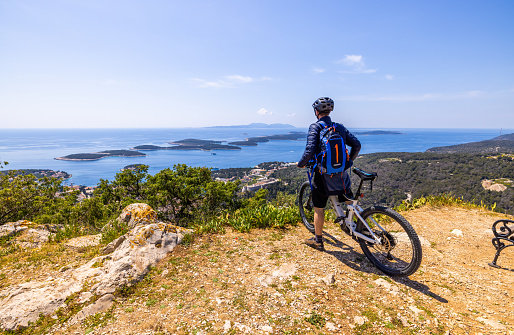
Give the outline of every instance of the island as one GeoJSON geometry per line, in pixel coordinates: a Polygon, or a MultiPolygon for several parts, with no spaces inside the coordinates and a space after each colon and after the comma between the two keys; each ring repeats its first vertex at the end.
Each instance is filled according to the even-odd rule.
{"type": "Polygon", "coordinates": [[[189,146],[199,146],[213,144],[220,144],[223,142],[221,141],[208,140],[194,139],[186,139],[182,140],[169,142],[167,143],[173,144],[189,146]]]}
{"type": "Polygon", "coordinates": [[[119,170],[121,171],[130,170],[134,170],[141,166],[146,166],[143,164],[131,164],[126,166],[119,170]]]}
{"type": "Polygon", "coordinates": [[[366,136],[369,135],[403,135],[403,133],[398,131],[389,131],[379,130],[375,130],[373,131],[355,132],[353,134],[366,136]]]}
{"type": "Polygon", "coordinates": [[[305,139],[308,133],[300,132],[291,132],[287,134],[277,135],[262,136],[247,138],[243,141],[229,142],[228,144],[232,145],[251,146],[255,146],[259,143],[263,143],[268,142],[272,140],[294,140],[305,139]]]}
{"type": "Polygon", "coordinates": [[[208,128],[250,128],[254,129],[273,128],[279,129],[288,128],[297,128],[289,124],[277,123],[270,124],[262,123],[252,123],[250,124],[246,125],[242,125],[222,126],[217,126],[205,127],[208,128]]]}
{"type": "Polygon", "coordinates": [[[137,146],[131,149],[136,150],[202,150],[206,151],[217,150],[241,150],[241,148],[237,146],[231,145],[227,145],[219,144],[223,141],[204,140],[196,139],[186,139],[167,143],[174,144],[176,145],[172,146],[168,146],[144,145],[137,146]]]}
{"type": "Polygon", "coordinates": [[[428,153],[478,153],[482,154],[501,153],[507,153],[511,154],[514,153],[514,133],[499,136],[489,140],[468,143],[456,145],[437,147],[430,148],[425,151],[428,153]]]}
{"type": "Polygon", "coordinates": [[[107,150],[105,151],[90,153],[85,153],[73,154],[61,157],[54,158],[57,160],[76,161],[92,161],[97,160],[108,157],[143,157],[147,155],[138,151],[124,150],[107,150]]]}
{"type": "Polygon", "coordinates": [[[45,177],[62,179],[64,180],[68,179],[72,177],[72,175],[64,171],[56,171],[49,169],[20,169],[18,170],[8,170],[0,171],[0,175],[5,175],[11,173],[12,173],[16,176],[17,175],[26,175],[31,174],[37,177],[38,178],[43,178],[45,177]]]}

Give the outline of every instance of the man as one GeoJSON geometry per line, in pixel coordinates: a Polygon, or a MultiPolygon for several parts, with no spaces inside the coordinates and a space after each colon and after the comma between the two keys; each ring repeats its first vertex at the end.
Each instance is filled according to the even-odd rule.
{"type": "MultiPolygon", "coordinates": [[[[313,104],[314,112],[318,121],[310,125],[308,133],[306,148],[297,166],[301,168],[305,167],[310,160],[316,157],[321,152],[320,137],[320,132],[324,127],[324,125],[331,125],[332,121],[329,115],[333,111],[334,105],[333,100],[327,97],[323,97],[316,100],[313,104]]],[[[324,210],[329,196],[325,189],[324,180],[318,169],[316,169],[312,183],[313,188],[312,193],[312,198],[314,206],[314,215],[315,237],[309,239],[305,241],[306,244],[320,251],[324,251],[324,247],[322,238],[324,222],[324,210]]],[[[351,147],[349,157],[351,161],[356,159],[361,147],[360,141],[341,124],[335,122],[336,130],[343,139],[345,144],[351,147]]],[[[347,194],[351,193],[350,186],[350,179],[348,174],[345,170],[342,175],[347,194]]],[[[339,197],[340,201],[344,201],[344,190],[341,190],[339,197]]],[[[351,167],[349,163],[346,168],[351,167]]]]}

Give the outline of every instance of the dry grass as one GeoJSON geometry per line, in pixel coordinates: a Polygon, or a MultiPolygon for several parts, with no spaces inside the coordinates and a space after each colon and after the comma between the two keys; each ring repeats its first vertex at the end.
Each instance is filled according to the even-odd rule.
{"type": "Polygon", "coordinates": [[[330,334],[446,334],[507,334],[514,331],[514,319],[511,308],[514,295],[514,248],[505,250],[497,263],[505,269],[494,269],[487,265],[493,258],[495,251],[491,243],[491,224],[501,216],[486,211],[453,207],[425,207],[403,213],[423,239],[423,261],[419,271],[409,278],[388,278],[368,262],[357,244],[333,224],[327,223],[326,252],[321,253],[302,244],[310,235],[303,227],[295,227],[285,230],[255,230],[247,234],[230,231],[223,235],[204,235],[196,238],[187,247],[179,246],[139,284],[118,294],[112,318],[105,324],[92,329],[83,324],[71,326],[66,324],[52,329],[49,333],[132,334],[330,334]],[[260,284],[259,278],[271,274],[282,264],[294,264],[297,272],[281,281],[276,281],[267,287],[260,284]],[[328,275],[334,275],[335,283],[328,286],[321,280],[328,275]],[[456,237],[451,232],[454,228],[463,231],[463,237],[456,237]]]}

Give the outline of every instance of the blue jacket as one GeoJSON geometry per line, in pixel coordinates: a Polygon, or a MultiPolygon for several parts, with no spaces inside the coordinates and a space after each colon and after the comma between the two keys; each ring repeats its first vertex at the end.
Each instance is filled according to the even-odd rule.
{"type": "MultiPolygon", "coordinates": [[[[324,116],[314,123],[310,125],[307,138],[307,142],[305,150],[302,156],[297,165],[298,167],[302,167],[306,166],[309,160],[315,157],[320,151],[319,135],[324,126],[319,123],[322,121],[329,125],[333,123],[332,122],[329,116],[324,116]]],[[[349,155],[352,161],[356,159],[361,148],[361,144],[359,140],[341,124],[336,123],[336,131],[341,135],[343,139],[345,144],[351,147],[349,155]]]]}

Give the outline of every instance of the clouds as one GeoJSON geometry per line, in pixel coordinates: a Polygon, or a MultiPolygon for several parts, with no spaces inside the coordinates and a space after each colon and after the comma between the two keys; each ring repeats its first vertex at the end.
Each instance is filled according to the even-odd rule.
{"type": "Polygon", "coordinates": [[[205,79],[199,78],[192,78],[188,81],[194,86],[201,88],[213,88],[217,89],[228,88],[234,88],[243,85],[255,82],[267,81],[272,80],[270,77],[265,76],[258,78],[254,78],[249,76],[237,75],[227,75],[217,80],[211,81],[205,79]]]}
{"type": "MultiPolygon", "coordinates": [[[[317,75],[323,73],[330,72],[334,72],[346,74],[371,74],[376,73],[379,69],[372,69],[367,66],[364,61],[364,57],[361,55],[350,54],[352,55],[345,55],[343,58],[333,61],[333,64],[339,65],[336,69],[332,69],[332,71],[328,71],[323,67],[313,67],[311,70],[312,74],[317,75]]],[[[388,73],[384,78],[391,81],[394,77],[388,73]]]]}
{"type": "Polygon", "coordinates": [[[363,60],[363,55],[345,55],[345,57],[336,61],[335,63],[343,65],[345,69],[339,72],[344,73],[361,73],[365,74],[374,73],[378,70],[376,69],[371,69],[367,67],[363,60]]]}
{"type": "Polygon", "coordinates": [[[316,67],[315,66],[312,70],[313,75],[314,74],[317,74],[324,73],[326,70],[322,68],[316,67]]]}
{"type": "Polygon", "coordinates": [[[271,115],[274,113],[264,108],[260,108],[257,112],[257,114],[263,116],[271,115]]]}

